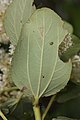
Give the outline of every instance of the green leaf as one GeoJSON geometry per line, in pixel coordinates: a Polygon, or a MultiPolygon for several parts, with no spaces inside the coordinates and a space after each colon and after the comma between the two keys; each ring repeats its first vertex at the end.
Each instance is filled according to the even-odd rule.
{"type": "Polygon", "coordinates": [[[35,8],[36,7],[32,6],[33,2],[33,0],[14,0],[11,4],[6,11],[5,15],[4,24],[5,29],[7,34],[10,38],[11,41],[13,45],[16,45],[19,39],[21,32],[22,27],[26,22],[31,15],[35,9],[35,8]]]}
{"type": "Polygon", "coordinates": [[[63,61],[67,61],[75,55],[77,54],[77,53],[80,49],[80,40],[77,36],[73,35],[71,35],[72,39],[72,46],[67,49],[67,51],[66,51],[62,54],[61,58],[63,61]]]}
{"type": "MultiPolygon", "coordinates": [[[[80,96],[78,97],[74,98],[76,99],[70,100],[64,103],[59,103],[61,104],[58,103],[53,105],[54,112],[53,115],[54,117],[61,116],[65,116],[70,117],[75,119],[76,117],[76,120],[80,119],[80,96]]],[[[52,114],[52,111],[51,112],[52,114]]]]}
{"type": "Polygon", "coordinates": [[[25,25],[23,29],[22,34],[20,39],[16,50],[15,53],[12,64],[12,68],[11,73],[12,79],[14,82],[20,89],[25,88],[26,95],[30,94],[28,95],[34,96],[34,98],[39,98],[42,96],[47,96],[55,94],[63,88],[64,88],[68,81],[69,80],[72,66],[70,61],[67,63],[63,63],[58,57],[58,48],[61,41],[63,40],[67,33],[68,32],[63,29],[63,22],[59,16],[53,11],[47,8],[43,8],[36,10],[34,14],[31,16],[29,20],[25,25]],[[65,32],[60,32],[63,31],[65,32]]]}
{"type": "MultiPolygon", "coordinates": [[[[29,101],[25,98],[23,99],[21,99],[17,105],[15,110],[13,112],[13,107],[9,109],[10,113],[8,114],[9,118],[13,118],[12,117],[16,119],[17,120],[33,120],[34,118],[33,113],[32,104],[29,102],[31,101],[29,101]]],[[[9,120],[13,120],[15,119],[11,119],[9,120]]]]}
{"type": "Polygon", "coordinates": [[[66,88],[65,86],[65,89],[58,94],[56,99],[58,103],[62,103],[66,102],[70,100],[72,100],[80,96],[80,86],[78,86],[74,84],[71,82],[70,82],[66,88]]]}

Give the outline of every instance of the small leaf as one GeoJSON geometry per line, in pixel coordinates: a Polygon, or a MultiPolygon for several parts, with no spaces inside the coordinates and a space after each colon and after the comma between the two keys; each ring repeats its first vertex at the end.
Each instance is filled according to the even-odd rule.
{"type": "MultiPolygon", "coordinates": [[[[80,96],[78,97],[75,98],[75,99],[67,101],[68,102],[54,104],[53,107],[54,110],[55,108],[53,115],[54,117],[61,116],[65,116],[73,118],[77,120],[79,120],[80,118],[80,96]]],[[[51,111],[51,113],[52,113],[52,112],[51,111]]]]}
{"type": "Polygon", "coordinates": [[[66,102],[70,100],[72,100],[80,96],[80,87],[76,85],[71,82],[72,83],[69,83],[67,87],[65,87],[64,91],[61,91],[58,95],[56,99],[58,103],[62,103],[66,102]]]}
{"type": "Polygon", "coordinates": [[[31,15],[35,9],[33,5],[32,7],[33,1],[34,0],[14,0],[11,4],[6,11],[5,15],[4,24],[5,29],[7,34],[10,38],[11,41],[13,45],[16,45],[19,39],[21,32],[22,26],[26,23],[28,19],[31,15]]]}
{"type": "Polygon", "coordinates": [[[20,89],[25,88],[26,95],[28,95],[28,94],[35,98],[39,98],[42,96],[47,96],[55,94],[61,90],[63,88],[64,88],[68,81],[69,80],[72,66],[70,61],[66,63],[63,63],[58,57],[58,48],[61,41],[63,40],[67,33],[67,31],[63,29],[63,22],[59,16],[53,11],[47,8],[43,8],[36,10],[29,20],[25,25],[23,29],[22,34],[20,39],[16,50],[15,53],[12,64],[12,71],[11,73],[12,79],[14,82],[20,89]]]}
{"type": "Polygon", "coordinates": [[[56,118],[51,119],[54,120],[77,120],[75,119],[74,119],[62,116],[60,116],[56,118]]]}
{"type": "Polygon", "coordinates": [[[63,27],[67,30],[68,30],[69,33],[73,33],[73,28],[71,24],[65,21],[64,22],[63,27]]]}
{"type": "MultiPolygon", "coordinates": [[[[32,103],[31,105],[30,101],[25,101],[28,99],[24,98],[25,99],[21,99],[16,107],[16,108],[13,112],[13,106],[11,110],[10,108],[10,112],[9,117],[13,117],[12,116],[16,118],[18,120],[33,120],[34,119],[33,114],[32,103]]],[[[12,120],[11,118],[10,120],[12,120]]]]}

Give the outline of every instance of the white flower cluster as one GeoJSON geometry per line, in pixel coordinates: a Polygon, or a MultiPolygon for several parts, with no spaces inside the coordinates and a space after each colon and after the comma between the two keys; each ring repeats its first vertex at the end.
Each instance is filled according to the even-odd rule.
{"type": "MultiPolygon", "coordinates": [[[[10,68],[11,62],[12,61],[12,57],[15,49],[15,47],[9,43],[9,40],[7,40],[7,37],[5,37],[5,39],[2,39],[2,42],[0,43],[0,46],[1,48],[0,48],[0,71],[2,72],[0,73],[0,88],[5,87],[7,81],[7,78],[8,78],[9,67],[10,68]],[[8,47],[8,48],[5,49],[4,48],[3,46],[1,46],[2,43],[4,46],[8,47]],[[5,45],[8,45],[8,46],[5,45]],[[7,51],[6,50],[7,49],[7,51]],[[6,40],[6,41],[5,41],[6,40]],[[9,46],[9,47],[8,47],[9,46]]],[[[4,37],[3,37],[4,38],[4,37]]]]}
{"type": "Polygon", "coordinates": [[[80,55],[75,55],[72,60],[73,64],[73,68],[75,68],[75,67],[80,69],[80,55]]]}
{"type": "Polygon", "coordinates": [[[66,35],[64,40],[62,42],[59,47],[59,56],[60,56],[66,51],[67,51],[68,48],[72,46],[73,42],[72,41],[71,34],[70,33],[66,35]]]}
{"type": "Polygon", "coordinates": [[[79,55],[75,55],[72,60],[72,62],[73,64],[72,63],[73,66],[71,79],[74,83],[79,84],[80,84],[80,53],[79,55]]]}
{"type": "Polygon", "coordinates": [[[8,76],[8,74],[12,59],[12,58],[15,48],[14,46],[10,44],[9,37],[8,38],[5,32],[4,33],[3,24],[3,18],[5,11],[7,7],[12,1],[13,0],[0,0],[0,91],[2,88],[3,90],[6,85],[8,81],[7,82],[8,76]]]}
{"type": "Polygon", "coordinates": [[[1,63],[0,68],[0,92],[3,88],[4,90],[5,85],[6,87],[8,74],[7,68],[3,65],[1,63]]]}
{"type": "Polygon", "coordinates": [[[4,14],[7,7],[12,1],[13,0],[0,0],[0,105],[1,107],[3,102],[4,103],[12,98],[13,100],[13,98],[17,98],[18,95],[19,97],[19,91],[14,90],[8,93],[9,92],[4,92],[6,93],[2,94],[2,91],[4,91],[4,89],[11,88],[13,86],[14,86],[9,79],[9,72],[11,64],[12,58],[15,48],[10,42],[9,37],[8,38],[3,27],[3,24],[4,14]]]}
{"type": "Polygon", "coordinates": [[[13,0],[0,0],[0,12],[3,12],[4,13],[7,7],[12,1],[13,0]]]}

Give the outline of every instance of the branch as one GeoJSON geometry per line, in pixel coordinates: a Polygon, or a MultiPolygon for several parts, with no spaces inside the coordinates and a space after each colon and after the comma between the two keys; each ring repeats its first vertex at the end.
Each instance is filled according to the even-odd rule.
{"type": "Polygon", "coordinates": [[[44,120],[44,119],[46,116],[54,100],[56,96],[55,94],[54,96],[52,96],[49,102],[49,104],[48,104],[46,109],[42,116],[42,120],[44,120]]]}

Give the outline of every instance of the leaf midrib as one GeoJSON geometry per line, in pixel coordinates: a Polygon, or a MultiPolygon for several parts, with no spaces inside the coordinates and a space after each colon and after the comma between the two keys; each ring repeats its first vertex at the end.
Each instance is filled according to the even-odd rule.
{"type": "MultiPolygon", "coordinates": [[[[41,36],[42,40],[42,47],[41,51],[41,55],[40,59],[41,57],[40,64],[40,70],[39,79],[37,92],[37,96],[39,96],[40,88],[41,84],[40,86],[41,82],[41,75],[42,71],[43,59],[44,50],[44,46],[45,34],[45,29],[44,16],[44,11],[43,14],[43,24],[42,22],[43,26],[42,25],[43,29],[43,36],[41,36]]],[[[37,25],[37,30],[38,28],[38,23],[37,25]]],[[[36,17],[37,19],[37,16],[36,17]]],[[[38,29],[38,31],[39,31],[39,30],[38,29]]]]}
{"type": "MultiPolygon", "coordinates": [[[[51,83],[54,72],[56,68],[57,58],[58,57],[58,52],[57,52],[56,61],[54,65],[52,73],[48,83],[46,84],[46,86],[45,86],[44,90],[40,93],[39,98],[42,96],[48,87],[50,83],[51,83]]],[[[57,51],[58,51],[58,45],[59,45],[59,30],[57,29],[57,36],[58,36],[58,40],[57,41],[58,43],[56,43],[57,44],[57,51]]],[[[57,27],[58,28],[58,27],[57,27]]]]}

